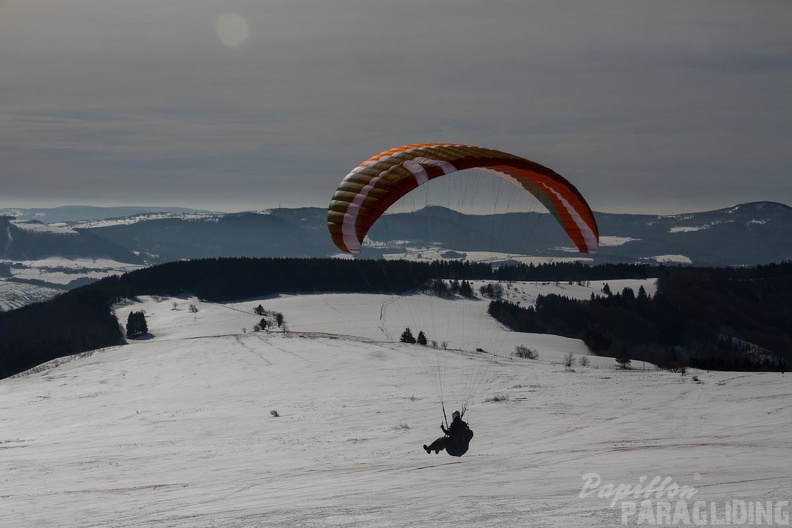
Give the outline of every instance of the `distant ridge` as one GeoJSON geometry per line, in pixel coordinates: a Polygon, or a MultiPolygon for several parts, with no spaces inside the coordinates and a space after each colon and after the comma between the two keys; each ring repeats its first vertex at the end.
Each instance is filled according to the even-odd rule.
{"type": "Polygon", "coordinates": [[[193,213],[198,211],[193,209],[180,207],[117,206],[101,207],[94,206],[71,205],[51,208],[12,208],[0,209],[0,216],[12,216],[21,220],[37,220],[45,223],[68,222],[77,222],[89,220],[100,220],[130,216],[147,213],[162,213],[166,212],[179,213],[193,213]]]}
{"type": "Polygon", "coordinates": [[[60,227],[55,227],[36,221],[18,221],[6,216],[0,216],[0,259],[19,261],[40,260],[55,256],[70,258],[104,258],[131,264],[142,264],[143,260],[127,248],[109,240],[100,237],[88,230],[76,230],[60,227]]]}
{"type": "MultiPolygon", "coordinates": [[[[414,212],[386,214],[372,228],[360,256],[364,258],[403,258],[428,260],[440,258],[475,259],[489,253],[491,262],[512,260],[530,257],[559,260],[579,259],[594,263],[671,263],[701,266],[745,266],[792,260],[792,208],[782,203],[763,201],[742,204],[710,211],[668,215],[595,213],[601,237],[598,255],[582,255],[577,252],[554,218],[549,213],[529,212],[482,215],[469,215],[438,206],[430,206],[414,212]]],[[[272,209],[260,212],[210,213],[181,208],[156,207],[94,208],[77,206],[40,210],[18,210],[49,224],[68,216],[82,220],[60,220],[81,233],[91,233],[153,263],[192,258],[219,257],[326,257],[340,255],[328,236],[325,208],[272,209]],[[88,216],[104,220],[85,221],[88,216]]]]}

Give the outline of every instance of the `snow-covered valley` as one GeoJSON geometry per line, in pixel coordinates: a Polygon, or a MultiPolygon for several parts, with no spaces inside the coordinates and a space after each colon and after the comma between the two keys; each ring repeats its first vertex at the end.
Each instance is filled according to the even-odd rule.
{"type": "MultiPolygon", "coordinates": [[[[56,361],[0,383],[0,527],[112,526],[233,527],[296,526],[611,526],[645,524],[711,524],[727,520],[757,520],[768,506],[773,525],[788,523],[792,468],[792,387],[789,376],[778,373],[689,372],[684,376],[633,363],[633,370],[618,370],[612,359],[591,357],[589,366],[563,367],[562,358],[571,351],[578,359],[587,352],[582,342],[561,337],[511,333],[486,316],[486,300],[444,300],[424,295],[294,295],[217,305],[194,299],[146,298],[116,309],[122,323],[130,311],[145,311],[151,338],[56,361]],[[441,395],[449,413],[456,404],[454,388],[476,378],[465,417],[475,434],[469,453],[461,458],[425,453],[421,446],[440,436],[441,395]],[[649,496],[615,498],[609,487],[647,485],[655,478],[668,479],[664,489],[649,496]],[[258,306],[284,314],[287,329],[253,332],[258,306]],[[447,349],[403,344],[397,341],[404,328],[420,329],[447,349]],[[538,361],[509,357],[518,343],[539,351],[538,361]],[[669,492],[674,484],[685,489],[684,501],[669,492]]],[[[602,285],[517,285],[506,292],[528,305],[538,289],[586,297],[602,285]]],[[[611,284],[613,290],[639,283],[611,284]]]]}

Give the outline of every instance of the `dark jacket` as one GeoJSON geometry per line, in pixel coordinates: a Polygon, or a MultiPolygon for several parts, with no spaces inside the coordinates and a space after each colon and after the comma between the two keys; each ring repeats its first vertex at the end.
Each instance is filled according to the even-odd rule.
{"type": "Polygon", "coordinates": [[[466,422],[462,421],[461,418],[453,421],[447,429],[443,426],[442,431],[448,436],[445,447],[448,454],[454,456],[461,456],[466,453],[469,447],[469,443],[473,436],[473,433],[466,422]]]}
{"type": "Polygon", "coordinates": [[[463,421],[460,418],[453,421],[447,429],[444,426],[442,429],[445,434],[456,439],[458,438],[460,439],[464,438],[468,441],[472,438],[473,434],[469,427],[467,423],[463,421]]]}

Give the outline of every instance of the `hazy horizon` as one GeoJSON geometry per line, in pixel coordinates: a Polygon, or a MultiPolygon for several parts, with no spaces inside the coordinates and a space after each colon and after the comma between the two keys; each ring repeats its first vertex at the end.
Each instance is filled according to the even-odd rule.
{"type": "MultiPolygon", "coordinates": [[[[314,208],[321,208],[325,205],[294,205],[280,204],[268,207],[223,207],[177,204],[105,203],[69,203],[53,205],[9,206],[4,206],[0,202],[0,211],[16,209],[55,209],[61,207],[131,208],[187,209],[216,213],[234,213],[263,211],[276,208],[297,209],[305,207],[314,208]]],[[[465,214],[482,215],[521,212],[550,213],[537,202],[534,207],[528,207],[517,209],[472,209],[468,207],[458,207],[448,204],[420,204],[413,207],[403,206],[397,210],[392,208],[388,213],[396,213],[417,210],[427,206],[438,205],[459,211],[465,214]]],[[[680,215],[713,211],[749,203],[761,202],[778,203],[787,207],[792,207],[792,205],[774,200],[754,200],[756,201],[726,204],[716,207],[695,210],[691,209],[658,211],[602,210],[593,209],[594,213],[613,214],[660,215],[680,215]]]]}

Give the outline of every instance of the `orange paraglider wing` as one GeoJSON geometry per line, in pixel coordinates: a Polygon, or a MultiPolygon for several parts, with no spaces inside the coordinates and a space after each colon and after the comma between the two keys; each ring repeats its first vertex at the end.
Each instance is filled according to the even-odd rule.
{"type": "Polygon", "coordinates": [[[429,180],[466,169],[480,169],[494,173],[535,196],[559,222],[581,253],[597,253],[599,246],[598,228],[592,212],[586,201],[573,185],[551,169],[521,157],[492,149],[458,144],[429,143],[402,146],[380,153],[359,165],[343,179],[331,200],[328,213],[328,227],[333,241],[343,252],[358,253],[368,230],[386,210],[400,198],[429,180]]]}

